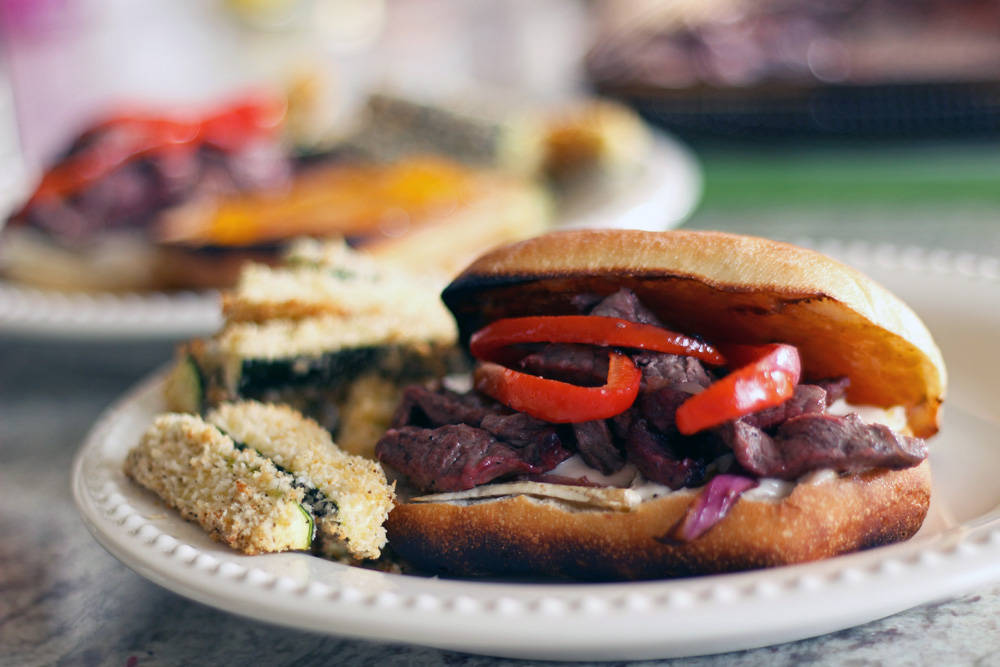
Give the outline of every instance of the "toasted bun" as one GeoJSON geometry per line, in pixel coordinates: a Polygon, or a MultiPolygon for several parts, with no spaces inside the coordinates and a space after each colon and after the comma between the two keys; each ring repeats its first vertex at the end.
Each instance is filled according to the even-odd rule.
{"type": "MultiPolygon", "coordinates": [[[[579,293],[609,294],[627,286],[671,328],[715,342],[788,342],[799,348],[806,380],[849,376],[848,400],[858,405],[906,406],[909,428],[923,438],[935,434],[947,380],[940,352],[920,319],[900,300],[863,275],[820,254],[771,240],[715,232],[582,230],[555,233],[495,250],[472,263],[445,291],[442,298],[456,316],[463,341],[488,322],[505,317],[576,312],[570,300],[579,293]]],[[[597,580],[642,579],[732,571],[810,561],[908,539],[919,529],[930,507],[930,466],[926,463],[901,471],[875,470],[855,475],[820,475],[813,482],[801,481],[782,500],[750,494],[739,499],[726,517],[698,539],[682,544],[665,541],[700,490],[680,490],[625,510],[597,509],[534,495],[516,495],[490,500],[396,504],[386,525],[392,548],[420,568],[462,576],[484,574],[538,574],[597,580]]]]}
{"type": "Polygon", "coordinates": [[[394,551],[423,570],[456,576],[495,575],[544,575],[585,580],[651,579],[735,571],[812,561],[908,539],[919,529],[927,513],[930,496],[930,469],[927,463],[901,471],[880,470],[852,476],[828,477],[816,483],[800,483],[782,501],[741,498],[724,519],[694,541],[675,545],[661,541],[680,520],[698,490],[681,491],[644,503],[632,511],[595,510],[523,495],[466,503],[396,504],[385,526],[394,551]]]}
{"type": "Polygon", "coordinates": [[[819,253],[766,239],[716,232],[688,231],[576,230],[552,233],[495,250],[474,262],[448,286],[441,297],[456,316],[462,341],[490,321],[506,317],[576,312],[569,299],[580,293],[610,294],[622,287],[630,288],[671,328],[715,342],[765,343],[786,342],[799,348],[805,378],[849,377],[848,402],[881,407],[906,406],[911,431],[925,438],[936,433],[947,380],[942,355],[922,321],[906,304],[866,276],[819,253]]]}

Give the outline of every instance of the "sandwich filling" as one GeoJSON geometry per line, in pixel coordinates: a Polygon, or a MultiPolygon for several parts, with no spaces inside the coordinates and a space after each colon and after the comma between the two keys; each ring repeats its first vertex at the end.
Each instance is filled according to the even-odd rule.
{"type": "Polygon", "coordinates": [[[462,501],[546,490],[544,494],[589,506],[626,510],[651,497],[685,489],[700,489],[683,520],[664,540],[692,541],[716,524],[745,492],[875,469],[903,469],[918,465],[928,456],[925,441],[862,418],[857,412],[837,409],[849,386],[849,378],[802,378],[796,349],[787,345],[720,345],[717,349],[703,341],[667,331],[660,320],[628,289],[607,296],[579,295],[575,300],[580,316],[501,320],[472,336],[469,349],[479,360],[473,390],[463,392],[441,385],[408,387],[391,426],[375,447],[377,458],[404,477],[419,501],[462,501]],[[579,324],[588,332],[567,332],[568,324],[579,324]]]}

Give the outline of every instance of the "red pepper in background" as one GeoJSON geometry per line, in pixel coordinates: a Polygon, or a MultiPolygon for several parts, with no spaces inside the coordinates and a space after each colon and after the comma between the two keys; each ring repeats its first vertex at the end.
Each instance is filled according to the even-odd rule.
{"type": "Polygon", "coordinates": [[[224,151],[237,150],[253,140],[274,134],[281,129],[286,111],[286,102],[283,96],[260,94],[227,106],[213,114],[202,119],[200,123],[200,141],[224,151]]]}
{"type": "Polygon", "coordinates": [[[103,178],[130,160],[154,153],[183,150],[195,150],[204,144],[225,152],[235,151],[258,139],[275,136],[281,129],[286,109],[284,97],[259,92],[201,115],[190,112],[177,112],[169,114],[128,113],[105,120],[88,131],[83,137],[94,136],[94,140],[49,169],[25,207],[29,207],[45,199],[70,197],[103,178]]]}

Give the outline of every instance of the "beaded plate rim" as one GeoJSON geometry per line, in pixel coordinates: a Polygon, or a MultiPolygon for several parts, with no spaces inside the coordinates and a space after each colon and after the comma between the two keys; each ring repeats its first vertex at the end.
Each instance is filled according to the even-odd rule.
{"type": "MultiPolygon", "coordinates": [[[[425,646],[515,658],[604,660],[678,657],[752,648],[825,634],[1000,581],[1000,504],[977,516],[903,543],[815,563],[751,572],[679,580],[609,584],[577,584],[447,580],[373,572],[294,553],[247,557],[209,540],[197,527],[185,522],[126,480],[120,469],[124,453],[153,414],[163,409],[159,393],[163,378],[162,371],[139,384],[105,412],[92,429],[74,460],[72,483],[76,506],[89,530],[112,555],[153,582],[202,603],[267,622],[340,636],[425,646]],[[545,624],[560,621],[558,634],[545,624]]],[[[991,287],[1000,282],[1000,259],[912,246],[798,239],[794,241],[863,269],[907,275],[931,275],[943,280],[978,281],[991,287]]]]}

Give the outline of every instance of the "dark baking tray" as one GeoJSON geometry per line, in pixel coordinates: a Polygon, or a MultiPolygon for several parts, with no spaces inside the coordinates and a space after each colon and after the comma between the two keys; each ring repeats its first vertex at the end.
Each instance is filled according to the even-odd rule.
{"type": "Polygon", "coordinates": [[[863,85],[829,85],[802,87],[778,85],[725,89],[706,86],[681,90],[595,86],[598,93],[619,99],[631,105],[650,123],[691,141],[710,140],[764,142],[800,142],[806,140],[929,140],[1000,137],[1000,82],[863,85]]]}

